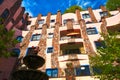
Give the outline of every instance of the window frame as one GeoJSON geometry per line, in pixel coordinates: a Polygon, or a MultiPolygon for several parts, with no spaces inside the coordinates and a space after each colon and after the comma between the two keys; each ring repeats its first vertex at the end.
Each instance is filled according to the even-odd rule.
{"type": "Polygon", "coordinates": [[[0,6],[4,1],[5,0],[0,0],[0,6]]]}
{"type": "Polygon", "coordinates": [[[108,12],[107,11],[103,11],[98,13],[101,15],[99,16],[103,17],[108,15],[108,12]]]}
{"type": "Polygon", "coordinates": [[[15,55],[19,56],[21,51],[20,50],[19,48],[15,48],[11,50],[13,51],[11,52],[15,53],[15,55]]]}
{"type": "Polygon", "coordinates": [[[103,41],[94,41],[94,44],[97,49],[100,48],[105,48],[105,42],[103,41]]]}
{"type": "Polygon", "coordinates": [[[54,49],[53,47],[48,47],[47,50],[48,55],[49,53],[53,53],[54,49]],[[52,49],[53,50],[48,50],[48,49],[52,49]]]}
{"type": "Polygon", "coordinates": [[[58,69],[57,68],[52,69],[52,68],[46,69],[46,73],[49,77],[57,78],[58,77],[58,69]],[[48,74],[48,72],[50,73],[48,74]],[[50,74],[50,75],[49,75],[50,74]]]}
{"type": "Polygon", "coordinates": [[[31,41],[39,41],[41,37],[41,34],[33,34],[31,38],[31,41]]]}
{"type": "Polygon", "coordinates": [[[84,13],[83,15],[82,13],[82,18],[85,19],[90,18],[90,14],[88,13],[84,13]]]}
{"type": "Polygon", "coordinates": [[[51,19],[50,22],[50,23],[54,23],[55,21],[55,19],[51,19]]]}
{"type": "Polygon", "coordinates": [[[64,49],[63,55],[76,54],[81,54],[80,50],[78,49],[66,49],[65,51],[64,49]]]}
{"type": "Polygon", "coordinates": [[[44,21],[46,20],[42,19],[40,20],[38,20],[38,24],[44,24],[44,21]]]}
{"type": "Polygon", "coordinates": [[[90,28],[86,28],[86,31],[88,35],[91,35],[98,34],[98,32],[96,28],[97,27],[92,27],[90,28]],[[92,31],[92,32],[91,33],[91,31],[92,31]],[[94,32],[93,33],[93,31],[94,31],[94,32]]]}
{"type": "Polygon", "coordinates": [[[90,70],[90,66],[88,65],[82,65],[79,67],[74,68],[75,75],[78,76],[91,76],[90,70]],[[79,71],[78,72],[78,70],[79,70],[79,71]]]}
{"type": "Polygon", "coordinates": [[[66,24],[68,20],[71,20],[74,24],[75,20],[76,19],[72,18],[70,19],[65,19],[63,20],[63,24],[66,24]]]}
{"type": "Polygon", "coordinates": [[[16,39],[18,42],[22,42],[23,40],[23,36],[17,36],[16,39]]]}
{"type": "Polygon", "coordinates": [[[5,9],[1,15],[1,18],[5,19],[4,20],[8,18],[10,14],[10,11],[7,9],[5,9]]]}
{"type": "Polygon", "coordinates": [[[34,49],[37,48],[32,46],[32,47],[28,47],[26,51],[26,55],[37,55],[37,52],[34,51],[34,49]],[[28,53],[31,52],[31,53],[28,53]],[[30,49],[31,49],[31,50],[30,49]],[[30,51],[29,50],[30,50],[30,51]]]}

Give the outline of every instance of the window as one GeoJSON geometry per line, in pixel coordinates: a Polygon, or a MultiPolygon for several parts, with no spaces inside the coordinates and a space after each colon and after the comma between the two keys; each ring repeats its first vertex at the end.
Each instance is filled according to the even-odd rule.
{"type": "Polygon", "coordinates": [[[82,15],[83,19],[90,18],[90,15],[87,13],[83,14],[82,15]]]}
{"type": "Polygon", "coordinates": [[[53,38],[53,33],[48,33],[48,38],[53,38]]]}
{"type": "Polygon", "coordinates": [[[2,13],[1,18],[5,19],[8,18],[9,14],[10,14],[8,9],[4,9],[6,10],[2,13]]]}
{"type": "Polygon", "coordinates": [[[108,14],[108,12],[106,11],[102,12],[99,12],[101,17],[107,16],[108,14]]]}
{"type": "Polygon", "coordinates": [[[58,69],[57,68],[55,69],[46,69],[46,74],[50,77],[57,77],[58,75],[58,69]]]}
{"type": "Polygon", "coordinates": [[[33,34],[31,41],[36,41],[40,40],[41,35],[39,34],[35,34],[34,36],[33,34]]]}
{"type": "Polygon", "coordinates": [[[67,22],[66,18],[64,21],[63,19],[63,24],[66,24],[67,22]]]}
{"type": "Polygon", "coordinates": [[[0,0],[0,4],[2,4],[4,0],[0,0]]]}
{"type": "Polygon", "coordinates": [[[16,39],[17,41],[22,42],[23,38],[22,36],[18,36],[16,39]]]}
{"type": "Polygon", "coordinates": [[[13,56],[19,56],[20,52],[20,49],[16,48],[15,48],[11,51],[13,52],[13,56]]]}
{"type": "Polygon", "coordinates": [[[47,53],[52,53],[53,51],[53,47],[48,47],[47,49],[47,53]]]}
{"type": "Polygon", "coordinates": [[[64,24],[68,23],[66,22],[70,20],[73,22],[74,22],[74,19],[72,18],[70,19],[65,19],[63,20],[63,24],[64,24]]]}
{"type": "Polygon", "coordinates": [[[27,53],[25,54],[30,55],[34,55],[32,54],[36,55],[37,53],[37,51],[35,51],[36,47],[32,47],[27,49],[27,53]]]}
{"type": "Polygon", "coordinates": [[[99,47],[103,48],[101,47],[105,48],[105,42],[103,41],[96,41],[94,42],[96,47],[97,48],[101,48],[99,47]]]}
{"type": "Polygon", "coordinates": [[[21,21],[22,19],[22,23],[25,23],[25,19],[22,17],[21,21]]]}
{"type": "Polygon", "coordinates": [[[75,68],[75,75],[78,76],[90,76],[90,72],[89,65],[84,65],[82,66],[81,66],[77,68],[75,68]]]}
{"type": "Polygon", "coordinates": [[[94,27],[90,28],[87,28],[86,30],[88,35],[97,34],[98,34],[97,29],[94,27]]]}
{"type": "Polygon", "coordinates": [[[55,22],[55,19],[53,19],[50,21],[51,23],[55,22]]]}
{"type": "Polygon", "coordinates": [[[38,20],[38,24],[44,24],[44,19],[40,19],[42,20],[38,20]]]}
{"type": "Polygon", "coordinates": [[[78,49],[65,49],[67,50],[63,51],[63,55],[72,54],[80,54],[80,50],[78,49]]]}

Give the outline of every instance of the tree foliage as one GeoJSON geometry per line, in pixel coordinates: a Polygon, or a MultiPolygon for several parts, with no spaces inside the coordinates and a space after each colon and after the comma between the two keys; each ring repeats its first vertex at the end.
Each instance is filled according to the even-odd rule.
{"type": "Polygon", "coordinates": [[[117,10],[115,9],[120,8],[120,0],[108,0],[106,4],[106,8],[109,10],[117,10]]]}
{"type": "Polygon", "coordinates": [[[112,35],[114,34],[106,36],[103,35],[104,41],[104,43],[102,45],[105,47],[99,47],[97,51],[97,55],[95,56],[90,57],[91,66],[95,68],[93,69],[97,71],[94,72],[95,75],[99,75],[99,78],[102,80],[111,80],[115,79],[116,80],[120,79],[120,38],[118,39],[116,34],[112,35]]]}
{"type": "Polygon", "coordinates": [[[64,13],[75,13],[75,10],[78,9],[81,11],[84,10],[79,6],[76,5],[72,6],[65,10],[64,13]]]}
{"type": "Polygon", "coordinates": [[[13,30],[7,31],[3,25],[0,25],[0,57],[7,57],[12,56],[13,52],[12,54],[12,50],[18,42],[13,36],[14,35],[14,31],[13,30]]]}

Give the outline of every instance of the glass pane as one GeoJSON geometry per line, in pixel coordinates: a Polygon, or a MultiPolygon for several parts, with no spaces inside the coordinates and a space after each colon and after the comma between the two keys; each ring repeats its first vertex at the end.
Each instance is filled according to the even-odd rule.
{"type": "Polygon", "coordinates": [[[85,65],[77,68],[75,68],[76,74],[76,76],[90,76],[90,72],[89,65],[85,65]]]}
{"type": "Polygon", "coordinates": [[[47,53],[52,53],[53,51],[53,47],[49,47],[47,50],[47,53]]]}
{"type": "Polygon", "coordinates": [[[52,72],[49,68],[49,70],[46,70],[46,74],[51,77],[52,76],[52,72]]]}
{"type": "Polygon", "coordinates": [[[97,31],[95,27],[91,28],[87,28],[86,30],[88,35],[95,34],[97,34],[97,31]]]}
{"type": "Polygon", "coordinates": [[[51,76],[56,77],[57,77],[58,73],[58,70],[56,69],[54,69],[52,73],[53,75],[51,76]]]}
{"type": "Polygon", "coordinates": [[[38,34],[37,35],[33,35],[32,37],[32,41],[36,41],[40,40],[40,36],[42,35],[38,34]]]}

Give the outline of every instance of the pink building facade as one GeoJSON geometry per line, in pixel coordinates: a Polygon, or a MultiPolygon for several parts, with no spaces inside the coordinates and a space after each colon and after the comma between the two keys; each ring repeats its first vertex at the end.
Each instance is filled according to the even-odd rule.
{"type": "MultiPolygon", "coordinates": [[[[23,13],[25,12],[25,8],[20,6],[22,5],[21,4],[22,0],[0,0],[0,26],[1,24],[5,27],[6,31],[6,32],[10,30],[15,30],[15,32],[14,37],[19,40],[21,40],[22,36],[22,30],[26,30],[27,28],[26,29],[27,25],[28,13],[23,13]]],[[[10,76],[12,72],[14,69],[16,62],[17,58],[13,57],[9,57],[11,58],[0,58],[0,80],[9,80],[10,78],[10,76]]],[[[19,47],[19,43],[18,43],[15,49],[12,50],[15,51],[17,53],[19,53],[20,52],[19,47]]]]}

